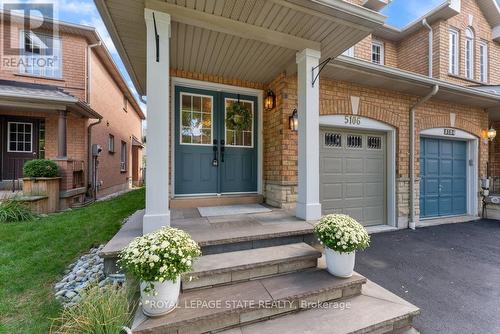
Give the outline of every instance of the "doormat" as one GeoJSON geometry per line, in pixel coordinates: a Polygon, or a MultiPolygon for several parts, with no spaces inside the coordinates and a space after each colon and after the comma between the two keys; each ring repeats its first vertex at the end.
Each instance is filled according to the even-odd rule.
{"type": "Polygon", "coordinates": [[[243,204],[239,205],[218,206],[206,207],[198,207],[198,211],[202,217],[220,216],[231,215],[245,214],[258,213],[271,212],[272,210],[263,206],[259,204],[243,204]]]}

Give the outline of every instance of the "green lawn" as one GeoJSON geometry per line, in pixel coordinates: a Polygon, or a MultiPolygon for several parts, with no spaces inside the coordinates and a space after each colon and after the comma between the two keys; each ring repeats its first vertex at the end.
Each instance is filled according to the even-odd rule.
{"type": "Polygon", "coordinates": [[[84,253],[93,246],[106,242],[117,232],[123,219],[139,209],[144,208],[144,189],[133,191],[114,199],[96,203],[85,208],[52,215],[32,222],[0,224],[0,333],[47,333],[52,319],[58,316],[60,306],[54,298],[52,288],[54,283],[61,278],[66,266],[74,261],[80,254],[84,253]]]}

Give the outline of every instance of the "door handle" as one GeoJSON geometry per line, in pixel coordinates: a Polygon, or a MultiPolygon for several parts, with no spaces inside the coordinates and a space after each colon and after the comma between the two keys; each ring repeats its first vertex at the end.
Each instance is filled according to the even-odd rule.
{"type": "Polygon", "coordinates": [[[225,140],[223,140],[225,139],[221,140],[221,162],[224,162],[225,145],[225,140]]]}
{"type": "Polygon", "coordinates": [[[217,139],[214,139],[213,142],[213,147],[214,157],[212,163],[213,166],[216,167],[218,166],[218,154],[217,139]]]}

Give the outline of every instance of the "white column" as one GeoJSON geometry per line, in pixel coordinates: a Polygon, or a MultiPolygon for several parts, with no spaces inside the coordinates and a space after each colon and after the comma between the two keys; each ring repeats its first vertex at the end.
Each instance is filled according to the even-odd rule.
{"type": "Polygon", "coordinates": [[[148,233],[170,224],[169,195],[169,108],[170,102],[169,77],[170,15],[145,8],[145,18],[147,29],[147,140],[147,152],[148,160],[146,172],[146,210],[143,222],[143,233],[148,233]],[[153,12],[156,23],[156,31],[159,36],[159,54],[157,54],[157,45],[155,35],[155,24],[153,18],[153,12]]]}
{"type": "Polygon", "coordinates": [[[297,54],[296,59],[298,67],[298,148],[298,194],[296,212],[296,217],[306,220],[318,220],[321,216],[321,205],[319,199],[319,80],[316,81],[314,87],[312,86],[313,76],[312,69],[318,65],[320,57],[320,52],[312,49],[305,49],[297,54]]]}

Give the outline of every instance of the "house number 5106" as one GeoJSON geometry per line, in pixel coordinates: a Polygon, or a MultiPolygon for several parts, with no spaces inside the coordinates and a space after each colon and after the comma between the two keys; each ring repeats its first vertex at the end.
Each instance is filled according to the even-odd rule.
{"type": "Polygon", "coordinates": [[[361,117],[357,116],[345,116],[345,124],[354,125],[360,125],[361,123],[361,117]]]}

